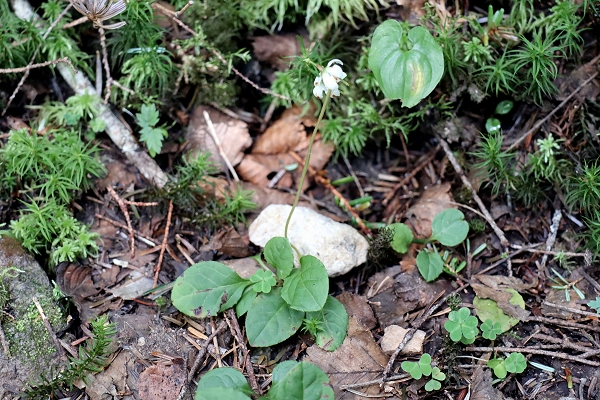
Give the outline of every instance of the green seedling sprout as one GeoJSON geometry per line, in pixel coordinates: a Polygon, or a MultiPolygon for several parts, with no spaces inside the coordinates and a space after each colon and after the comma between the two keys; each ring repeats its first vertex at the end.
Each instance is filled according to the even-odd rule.
{"type": "Polygon", "coordinates": [[[553,268],[551,268],[552,272],[557,276],[557,278],[549,277],[549,279],[557,285],[550,286],[554,289],[561,290],[565,290],[565,298],[568,303],[571,298],[569,293],[571,289],[575,291],[578,296],[581,300],[585,300],[585,295],[575,286],[581,279],[575,280],[577,281],[571,282],[567,281],[560,273],[553,268]]]}

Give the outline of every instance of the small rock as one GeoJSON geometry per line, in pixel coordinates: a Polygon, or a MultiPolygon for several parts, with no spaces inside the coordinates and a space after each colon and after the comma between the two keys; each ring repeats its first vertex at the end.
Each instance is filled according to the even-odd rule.
{"type": "Polygon", "coordinates": [[[22,390],[28,382],[39,381],[41,374],[49,379],[54,378],[53,371],[58,371],[64,366],[32,300],[34,297],[39,301],[55,332],[62,330],[66,325],[66,317],[52,295],[52,288],[45,272],[35,260],[23,249],[18,241],[9,237],[0,237],[0,303],[0,310],[6,310],[8,317],[0,313],[0,321],[5,337],[0,348],[0,399],[8,399],[22,390]]]}
{"type": "MultiPolygon", "coordinates": [[[[290,222],[288,233],[288,237],[292,245],[296,247],[302,255],[311,255],[317,257],[326,267],[329,277],[333,277],[345,274],[355,267],[365,262],[369,245],[366,239],[356,230],[350,226],[336,222],[324,216],[309,208],[297,207],[290,222]]],[[[277,236],[283,237],[285,225],[291,206],[278,204],[271,204],[263,210],[249,228],[249,237],[251,242],[259,246],[264,247],[268,240],[277,236]]]]}
{"type": "MultiPolygon", "coordinates": [[[[396,325],[390,325],[384,329],[384,335],[381,342],[381,347],[383,352],[389,355],[392,355],[404,338],[408,330],[396,325]]],[[[417,330],[412,339],[408,342],[400,353],[405,355],[420,354],[423,352],[423,345],[426,335],[425,331],[417,330]]]]}

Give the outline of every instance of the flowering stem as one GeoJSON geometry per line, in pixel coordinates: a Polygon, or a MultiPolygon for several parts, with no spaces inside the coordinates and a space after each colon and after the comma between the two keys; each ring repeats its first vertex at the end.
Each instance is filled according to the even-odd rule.
{"type": "Polygon", "coordinates": [[[311,137],[307,151],[301,176],[298,186],[298,189],[292,207],[289,214],[285,225],[284,236],[289,239],[288,236],[288,230],[292,215],[294,211],[298,204],[301,195],[304,182],[307,173],[313,145],[320,124],[323,118],[326,109],[329,103],[331,97],[332,91],[328,90],[323,103],[319,116],[311,137]]]}

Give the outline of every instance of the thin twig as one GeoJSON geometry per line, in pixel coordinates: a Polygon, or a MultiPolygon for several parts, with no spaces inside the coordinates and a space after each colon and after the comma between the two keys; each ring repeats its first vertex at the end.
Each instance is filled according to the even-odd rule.
{"type": "Polygon", "coordinates": [[[527,319],[527,321],[532,322],[538,322],[546,324],[551,324],[564,327],[569,328],[576,330],[591,331],[600,332],[600,327],[592,325],[587,325],[574,322],[567,321],[555,318],[544,317],[538,316],[534,316],[530,315],[527,319]]]}
{"type": "Polygon", "coordinates": [[[226,154],[217,135],[217,134],[211,119],[207,111],[204,109],[203,113],[207,126],[209,134],[210,134],[218,149],[220,155],[233,177],[236,182],[239,182],[240,180],[234,168],[226,154]]]}
{"type": "Polygon", "coordinates": [[[111,185],[107,186],[107,190],[115,200],[125,217],[127,225],[127,229],[129,233],[131,242],[130,255],[132,259],[135,257],[135,237],[128,210],[122,198],[115,192],[111,185]]]}
{"type": "MultiPolygon", "coordinates": [[[[548,236],[546,243],[546,251],[551,251],[552,248],[555,242],[558,231],[559,226],[562,219],[562,214],[560,209],[556,209],[552,219],[552,223],[550,227],[550,233],[548,236]]],[[[544,254],[540,262],[541,268],[545,268],[548,257],[548,254],[544,254]]]]}
{"type": "MultiPolygon", "coordinates": [[[[10,97],[1,115],[4,116],[9,107],[26,80],[29,75],[30,69],[27,69],[13,92],[10,97]]],[[[73,4],[69,3],[56,19],[49,27],[42,37],[42,42],[46,40],[48,36],[54,28],[58,23],[71,8],[73,4]]],[[[33,64],[39,53],[41,46],[39,46],[34,52],[28,64],[29,65],[33,64]]],[[[71,69],[74,69],[70,62],[71,69]]]]}
{"type": "Polygon", "coordinates": [[[247,374],[250,381],[251,388],[258,394],[262,396],[262,392],[257,382],[252,363],[250,357],[249,352],[246,345],[234,310],[230,308],[227,312],[227,316],[229,317],[231,326],[230,326],[232,333],[242,350],[242,355],[244,360],[245,368],[247,374]]]}
{"type": "Polygon", "coordinates": [[[165,249],[166,249],[170,226],[172,217],[173,205],[172,201],[169,201],[169,206],[165,231],[158,260],[155,269],[155,273],[154,277],[153,288],[157,286],[159,274],[161,267],[164,255],[165,249]]]}
{"type": "Polygon", "coordinates": [[[486,220],[490,225],[504,247],[508,247],[509,243],[502,230],[498,227],[479,196],[466,176],[462,168],[454,156],[447,142],[443,138],[436,134],[438,140],[450,162],[453,166],[456,172],[460,177],[463,183],[471,192],[475,201],[478,205],[486,220]]]}
{"type": "Polygon", "coordinates": [[[411,169],[411,173],[404,178],[404,179],[394,186],[390,192],[385,196],[382,202],[383,205],[387,205],[392,198],[394,197],[396,192],[405,185],[421,171],[425,167],[432,162],[435,157],[437,152],[440,148],[439,144],[430,154],[425,160],[415,167],[416,168],[411,169]]]}
{"type": "Polygon", "coordinates": [[[380,387],[382,387],[385,380],[389,374],[394,363],[396,359],[399,354],[413,337],[417,330],[418,329],[412,328],[408,330],[408,331],[390,358],[383,372],[382,377],[380,381],[380,387]]]}
{"type": "Polygon", "coordinates": [[[0,69],[0,74],[13,73],[25,72],[32,69],[44,67],[51,65],[54,65],[60,63],[66,63],[75,71],[73,66],[71,62],[66,56],[62,58],[37,64],[30,64],[24,67],[14,68],[0,69]]]}
{"type": "Polygon", "coordinates": [[[342,158],[346,166],[356,185],[358,190],[361,197],[365,197],[365,193],[361,184],[353,170],[352,166],[346,156],[342,154],[342,158]]]}
{"type": "Polygon", "coordinates": [[[596,367],[600,367],[600,363],[569,354],[549,351],[539,349],[531,348],[505,347],[468,347],[464,350],[474,352],[508,352],[512,353],[515,352],[519,352],[527,354],[534,354],[547,356],[566,360],[574,362],[578,362],[584,364],[596,367]]]}
{"type": "MultiPolygon", "coordinates": [[[[128,229],[127,225],[109,218],[100,214],[95,214],[96,218],[104,220],[114,225],[123,229],[128,229]]],[[[136,230],[134,230],[134,232],[138,239],[148,245],[154,247],[156,246],[156,243],[150,238],[144,235],[140,232],[136,230]]]]}
{"type": "MultiPolygon", "coordinates": [[[[111,86],[113,82],[110,72],[110,68],[108,60],[108,55],[106,43],[106,38],[104,29],[102,27],[98,27],[98,31],[100,36],[100,41],[102,52],[102,63],[103,63],[106,76],[106,92],[104,100],[104,104],[107,104],[110,97],[111,91],[111,86]]],[[[101,96],[100,94],[97,95],[101,96]]]]}
{"type": "MultiPolygon", "coordinates": [[[[287,101],[292,101],[289,97],[281,95],[272,91],[268,89],[262,88],[253,82],[234,67],[230,65],[230,64],[216,49],[208,48],[207,50],[209,51],[216,57],[226,66],[239,77],[255,89],[265,94],[273,96],[287,101]]],[[[199,35],[192,29],[180,20],[177,16],[177,12],[168,9],[158,3],[153,3],[152,6],[153,8],[157,8],[166,15],[170,17],[174,21],[181,27],[189,33],[195,36],[199,35]]]]}
{"type": "Polygon", "coordinates": [[[547,301],[543,301],[542,305],[546,305],[550,307],[552,307],[570,312],[570,313],[577,314],[594,318],[598,318],[599,317],[598,313],[594,313],[576,309],[574,308],[568,307],[558,304],[552,303],[547,301]]]}
{"type": "Polygon", "coordinates": [[[44,311],[36,297],[33,297],[33,301],[42,319],[43,323],[51,338],[54,344],[61,359],[66,360],[65,354],[63,349],[44,311]]]}
{"type": "Polygon", "coordinates": [[[220,333],[227,327],[227,324],[223,319],[214,331],[210,334],[206,340],[202,345],[196,357],[193,365],[188,374],[188,382],[192,381],[195,375],[201,364],[203,359],[206,354],[208,346],[210,345],[214,337],[215,337],[220,333]]]}

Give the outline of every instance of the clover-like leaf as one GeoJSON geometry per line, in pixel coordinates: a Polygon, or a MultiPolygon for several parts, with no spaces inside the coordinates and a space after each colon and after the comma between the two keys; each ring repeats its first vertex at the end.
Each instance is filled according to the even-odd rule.
{"type": "Polygon", "coordinates": [[[470,315],[470,309],[463,307],[456,311],[451,311],[448,316],[449,320],[444,324],[444,328],[449,332],[451,339],[455,342],[461,342],[465,344],[473,343],[479,331],[477,327],[478,321],[476,317],[470,315]]]}
{"type": "Polygon", "coordinates": [[[440,381],[444,381],[446,378],[446,374],[442,372],[441,371],[438,367],[434,367],[432,370],[432,374],[431,375],[432,379],[434,379],[440,381]]]}
{"type": "Polygon", "coordinates": [[[298,362],[290,360],[280,363],[273,371],[272,378],[273,384],[265,400],[319,400],[334,399],[335,396],[327,375],[321,369],[315,365],[307,362],[298,362]]]}
{"type": "Polygon", "coordinates": [[[281,297],[281,288],[275,287],[268,293],[261,293],[255,298],[247,312],[246,321],[246,328],[248,340],[251,346],[256,347],[265,347],[274,345],[282,342],[291,336],[300,328],[303,319],[304,313],[293,309],[281,297]]]}
{"type": "Polygon", "coordinates": [[[421,100],[430,94],[440,81],[444,70],[444,61],[442,49],[427,29],[417,26],[409,30],[407,24],[402,24],[395,20],[387,20],[377,27],[373,35],[368,64],[386,97],[390,99],[401,99],[404,107],[413,107],[421,100]]]}
{"type": "Polygon", "coordinates": [[[523,354],[518,352],[514,352],[509,355],[504,362],[507,371],[513,373],[522,373],[526,368],[527,362],[523,354]]]}
{"type": "Polygon", "coordinates": [[[486,321],[481,324],[480,328],[482,332],[482,337],[489,340],[495,340],[498,334],[503,333],[501,325],[498,321],[494,323],[491,319],[486,319],[486,321]]]}
{"type": "Polygon", "coordinates": [[[440,255],[436,252],[430,251],[423,249],[417,256],[416,261],[418,269],[423,278],[428,282],[435,281],[443,271],[444,264],[442,259],[440,255]]]}
{"type": "Polygon", "coordinates": [[[425,386],[425,390],[428,392],[439,390],[441,389],[441,384],[439,381],[432,379],[428,381],[425,386]]]}
{"type": "Polygon", "coordinates": [[[283,237],[273,237],[265,244],[264,255],[266,260],[270,265],[276,269],[278,276],[282,279],[286,278],[291,272],[294,266],[294,258],[291,245],[290,246],[289,240],[283,237]]]}
{"type": "Polygon", "coordinates": [[[300,258],[300,268],[295,269],[285,280],[281,293],[282,298],[289,304],[292,309],[309,312],[310,311],[318,311],[322,309],[327,299],[329,287],[329,281],[327,272],[322,262],[313,256],[309,255],[300,258]]]}
{"type": "Polygon", "coordinates": [[[333,297],[328,296],[324,306],[321,310],[314,312],[306,312],[306,319],[311,320],[317,320],[321,322],[316,333],[316,344],[325,350],[333,351],[339,347],[345,339],[348,326],[348,315],[343,304],[333,297]]]}
{"type": "Polygon", "coordinates": [[[469,225],[464,219],[464,214],[458,210],[450,208],[441,212],[435,216],[432,222],[432,235],[430,240],[436,240],[446,246],[456,246],[466,239],[469,229],[469,225]]]}
{"type": "Polygon", "coordinates": [[[594,300],[589,301],[587,305],[591,308],[596,310],[597,313],[600,313],[600,297],[596,297],[596,299],[594,300]]]}
{"type": "Polygon", "coordinates": [[[248,279],[254,284],[252,287],[255,292],[260,293],[269,293],[272,287],[276,285],[276,280],[272,272],[263,270],[259,270],[248,279]]]}
{"type": "Polygon", "coordinates": [[[431,356],[425,352],[420,358],[418,362],[405,361],[401,364],[401,368],[406,372],[410,374],[413,379],[419,379],[423,376],[428,376],[432,373],[431,360],[431,356]]]}
{"type": "Polygon", "coordinates": [[[203,318],[216,315],[220,311],[230,308],[238,302],[250,281],[242,278],[227,266],[218,262],[208,261],[195,264],[189,268],[175,281],[171,296],[173,305],[183,313],[192,316],[203,318]]]}
{"type": "Polygon", "coordinates": [[[507,371],[505,366],[504,359],[499,359],[495,358],[488,361],[488,367],[492,369],[497,378],[504,379],[507,375],[507,371]]]}
{"type": "Polygon", "coordinates": [[[397,252],[403,254],[407,252],[410,245],[414,239],[414,235],[412,231],[406,224],[400,223],[396,223],[389,225],[389,228],[393,230],[393,236],[392,240],[390,244],[393,249],[397,252]]]}

